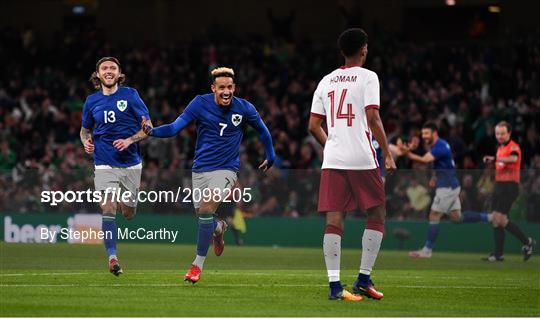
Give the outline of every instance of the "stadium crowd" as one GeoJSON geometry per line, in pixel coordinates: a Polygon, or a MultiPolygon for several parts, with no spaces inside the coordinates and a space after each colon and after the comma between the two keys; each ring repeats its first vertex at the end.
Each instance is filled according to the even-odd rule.
{"type": "MultiPolygon", "coordinates": [[[[85,154],[79,140],[82,107],[86,96],[94,91],[89,79],[95,63],[102,56],[114,55],[120,59],[129,86],[136,88],[150,110],[154,126],[173,121],[194,96],[209,91],[209,70],[219,65],[231,66],[236,70],[237,95],[250,100],[258,109],[271,132],[277,154],[276,167],[265,177],[259,176],[255,168],[263,158],[264,150],[253,131],[248,131],[243,145],[241,177],[242,187],[252,187],[256,199],[252,205],[243,208],[256,214],[294,217],[315,214],[318,183],[318,169],[322,161],[322,150],[307,133],[312,94],[321,77],[339,65],[341,60],[333,42],[322,44],[307,40],[271,39],[259,36],[249,36],[225,42],[210,37],[160,46],[148,44],[140,47],[112,45],[98,29],[60,31],[48,45],[42,44],[36,31],[30,28],[20,32],[7,28],[0,31],[0,69],[4,75],[0,80],[0,211],[51,210],[38,202],[41,189],[83,189],[92,185],[92,159],[85,154]]],[[[537,38],[506,39],[496,43],[417,43],[401,41],[397,36],[372,36],[366,67],[376,72],[381,82],[381,109],[383,121],[390,140],[400,137],[406,140],[417,134],[424,121],[435,121],[453,149],[462,184],[464,209],[482,210],[493,185],[493,178],[482,162],[482,156],[495,153],[494,125],[503,118],[513,124],[513,139],[520,143],[523,151],[522,216],[532,221],[540,221],[540,138],[539,134],[540,112],[540,43],[537,38]]],[[[189,170],[193,158],[195,129],[193,124],[177,137],[168,139],[147,139],[141,143],[144,157],[142,189],[160,188],[164,185],[186,186],[187,180],[180,172],[189,170]]],[[[398,219],[423,218],[429,205],[428,169],[400,158],[397,166],[403,169],[387,179],[389,217],[398,219]]],[[[190,213],[190,207],[180,204],[146,207],[150,212],[173,213],[179,209],[190,213]]],[[[92,212],[95,207],[78,207],[92,212]]]]}

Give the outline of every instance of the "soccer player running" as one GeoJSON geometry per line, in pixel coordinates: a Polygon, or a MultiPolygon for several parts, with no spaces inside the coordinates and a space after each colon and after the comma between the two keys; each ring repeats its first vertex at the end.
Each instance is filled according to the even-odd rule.
{"type": "Polygon", "coordinates": [[[380,102],[378,77],[376,73],[362,67],[365,62],[368,51],[367,46],[368,35],[361,29],[355,28],[344,31],[338,38],[339,48],[345,59],[345,65],[327,75],[320,81],[314,94],[309,125],[309,131],[324,148],[324,155],[319,193],[318,211],[326,214],[326,224],[323,242],[323,248],[329,283],[329,300],[361,301],[363,295],[376,299],[383,299],[383,294],[376,290],[370,276],[382,242],[386,210],[384,188],[375,153],[371,142],[372,134],[380,145],[383,155],[386,172],[392,172],[396,167],[388,146],[387,140],[379,113],[380,102]],[[344,289],[340,281],[341,240],[346,212],[354,210],[358,208],[367,212],[367,220],[362,239],[362,254],[359,274],[351,293],[344,289]],[[328,136],[322,127],[323,120],[327,120],[328,136]]]}
{"type": "Polygon", "coordinates": [[[511,125],[505,121],[501,121],[495,127],[495,133],[497,141],[499,145],[495,156],[484,156],[484,162],[488,163],[495,162],[495,182],[494,191],[492,197],[492,222],[494,233],[495,250],[487,257],[482,259],[489,262],[504,261],[503,249],[504,251],[505,229],[523,243],[522,251],[524,261],[527,261],[532,255],[536,241],[530,237],[525,235],[518,225],[508,219],[508,214],[512,205],[519,195],[520,170],[521,160],[521,150],[519,144],[511,139],[511,125]]]}
{"type": "Polygon", "coordinates": [[[102,231],[104,231],[104,242],[109,258],[109,271],[117,276],[123,273],[118,261],[116,245],[117,235],[116,212],[119,207],[124,217],[129,220],[136,215],[137,195],[140,184],[142,164],[138,142],[147,136],[141,129],[141,121],[151,126],[148,109],[135,89],[125,86],[121,86],[125,79],[125,75],[121,73],[121,67],[119,61],[113,57],[105,57],[96,62],[96,68],[90,79],[98,92],[88,96],[83,107],[82,126],[80,132],[80,138],[86,152],[93,155],[95,170],[94,184],[97,191],[103,192],[103,200],[100,204],[102,212],[102,231]],[[129,195],[128,200],[124,202],[112,195],[119,187],[129,195]]]}
{"type": "Polygon", "coordinates": [[[271,135],[254,106],[249,102],[243,99],[234,97],[235,86],[233,69],[221,67],[214,69],[211,73],[212,80],[211,89],[213,93],[196,96],[187,106],[184,111],[173,123],[152,128],[143,124],[143,128],[149,136],[164,138],[174,136],[195,120],[197,127],[197,140],[192,173],[192,194],[203,193],[205,189],[218,190],[221,196],[209,198],[193,196],[194,204],[198,218],[197,253],[192,265],[183,280],[195,283],[199,281],[208,249],[213,240],[214,252],[218,257],[222,254],[224,247],[223,235],[228,225],[222,220],[216,221],[215,213],[221,202],[227,194],[226,189],[232,189],[237,182],[237,173],[240,167],[239,152],[245,126],[250,125],[259,133],[259,137],[265,148],[266,158],[258,168],[265,171],[272,166],[275,158],[271,135]]]}
{"type": "Polygon", "coordinates": [[[401,145],[402,153],[407,156],[410,160],[425,164],[433,163],[433,168],[435,171],[435,177],[429,183],[436,187],[436,191],[430,211],[429,218],[429,224],[426,243],[420,250],[409,252],[409,256],[416,258],[431,258],[432,254],[432,250],[438,236],[440,227],[440,219],[444,214],[448,214],[451,221],[457,223],[462,223],[477,222],[481,221],[488,222],[490,218],[488,213],[467,212],[462,215],[461,210],[461,202],[459,197],[461,189],[456,173],[456,169],[451,148],[447,141],[439,137],[437,124],[429,122],[423,125],[422,130],[422,139],[426,145],[431,149],[422,156],[413,153],[409,150],[416,148],[418,145],[410,144],[409,146],[401,145]]]}

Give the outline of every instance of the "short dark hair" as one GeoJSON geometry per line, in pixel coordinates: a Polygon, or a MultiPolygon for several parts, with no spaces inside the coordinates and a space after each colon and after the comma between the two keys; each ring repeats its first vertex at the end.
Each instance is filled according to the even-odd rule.
{"type": "Polygon", "coordinates": [[[108,56],[109,57],[104,57],[98,60],[95,67],[95,71],[91,74],[90,81],[93,85],[96,90],[99,90],[101,87],[101,81],[98,76],[99,68],[102,63],[108,61],[114,62],[118,67],[120,73],[118,81],[119,86],[120,85],[124,83],[126,79],[125,75],[121,72],[121,67],[120,63],[118,59],[114,57],[108,56]]]}
{"type": "Polygon", "coordinates": [[[499,121],[501,122],[497,123],[496,127],[506,127],[508,133],[511,133],[512,131],[512,127],[510,123],[506,121],[499,121]]]}
{"type": "Polygon", "coordinates": [[[339,36],[338,41],[338,46],[342,53],[346,57],[350,57],[358,53],[358,51],[368,43],[368,37],[367,33],[363,30],[359,28],[351,28],[346,30],[339,36]]]}
{"type": "Polygon", "coordinates": [[[426,122],[422,127],[422,129],[429,129],[433,131],[434,132],[438,132],[438,126],[433,122],[426,122]]]}

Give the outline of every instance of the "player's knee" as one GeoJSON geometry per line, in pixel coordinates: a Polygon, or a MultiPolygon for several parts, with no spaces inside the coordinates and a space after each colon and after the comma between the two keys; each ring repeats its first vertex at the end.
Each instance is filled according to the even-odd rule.
{"type": "Polygon", "coordinates": [[[456,214],[450,214],[450,218],[451,222],[456,223],[461,223],[462,221],[462,215],[458,213],[454,213],[456,214]]]}
{"type": "Polygon", "coordinates": [[[368,209],[367,211],[368,219],[379,220],[384,222],[386,214],[386,210],[385,205],[381,205],[368,209]]]}
{"type": "Polygon", "coordinates": [[[208,213],[215,214],[219,205],[219,203],[217,203],[209,201],[210,202],[202,202],[199,208],[198,209],[199,212],[203,212],[208,213]]]}
{"type": "Polygon", "coordinates": [[[101,209],[104,214],[106,213],[109,214],[116,214],[117,207],[116,203],[112,202],[108,202],[101,204],[101,209]]]}
{"type": "Polygon", "coordinates": [[[339,212],[327,212],[326,217],[326,226],[330,225],[340,228],[344,227],[343,226],[344,219],[343,217],[343,213],[339,212]]]}
{"type": "Polygon", "coordinates": [[[136,214],[136,207],[131,207],[124,205],[122,205],[122,212],[123,216],[126,220],[130,220],[134,218],[136,214]]]}
{"type": "Polygon", "coordinates": [[[504,227],[508,224],[509,220],[507,216],[505,215],[501,215],[499,218],[499,226],[504,227]]]}
{"type": "Polygon", "coordinates": [[[503,226],[504,222],[505,215],[497,212],[494,212],[492,215],[492,223],[493,227],[496,227],[503,226]]]}
{"type": "Polygon", "coordinates": [[[431,222],[439,222],[441,218],[441,214],[437,212],[433,211],[431,211],[429,215],[428,220],[431,222]]]}

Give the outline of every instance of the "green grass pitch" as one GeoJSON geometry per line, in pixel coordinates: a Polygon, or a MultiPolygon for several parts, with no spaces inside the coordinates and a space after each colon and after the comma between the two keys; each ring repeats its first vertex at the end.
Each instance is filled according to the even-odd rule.
{"type": "MultiPolygon", "coordinates": [[[[326,274],[321,249],[305,248],[238,247],[227,246],[223,256],[216,258],[210,250],[201,281],[195,285],[183,283],[183,276],[193,258],[194,246],[151,244],[119,244],[119,256],[125,274],[117,278],[107,272],[105,250],[102,246],[27,244],[7,244],[2,242],[0,264],[0,316],[321,316],[540,316],[540,256],[534,256],[525,264],[519,255],[510,255],[505,262],[490,264],[481,261],[479,254],[435,253],[431,260],[411,260],[405,251],[381,251],[373,276],[376,286],[386,294],[382,301],[366,300],[356,303],[327,300],[326,274]]],[[[360,250],[344,250],[342,257],[342,282],[351,285],[355,278],[360,258],[360,250]]]]}

